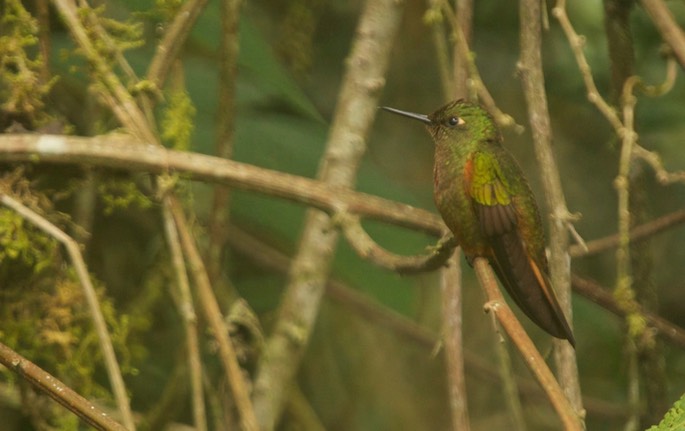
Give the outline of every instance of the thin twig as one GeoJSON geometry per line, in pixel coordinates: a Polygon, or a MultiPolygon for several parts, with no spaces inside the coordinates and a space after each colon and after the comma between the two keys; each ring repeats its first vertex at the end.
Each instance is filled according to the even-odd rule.
{"type": "Polygon", "coordinates": [[[0,342],[0,363],[23,378],[35,387],[48,395],[60,404],[77,415],[87,423],[99,430],[108,431],[126,431],[127,428],[115,421],[103,411],[56,378],[0,342]]]}
{"type": "Polygon", "coordinates": [[[169,201],[168,206],[175,219],[182,248],[190,266],[190,270],[197,290],[201,306],[218,345],[220,358],[226,373],[227,382],[233,393],[240,415],[242,425],[246,431],[255,431],[260,430],[243,373],[238,361],[235,350],[216,298],[213,291],[203,262],[185,219],[180,219],[178,215],[183,213],[179,204],[172,196],[168,196],[164,199],[169,201]]]}
{"type": "MultiPolygon", "coordinates": [[[[470,88],[468,66],[458,54],[456,43],[453,49],[453,69],[454,81],[456,89],[453,97],[456,99],[467,98],[471,99],[469,93],[470,88]]],[[[470,46],[471,44],[473,24],[474,4],[474,0],[456,0],[455,5],[456,20],[457,20],[466,44],[470,46]]]]}
{"type": "Polygon", "coordinates": [[[157,46],[155,54],[149,65],[147,75],[147,79],[153,82],[158,88],[162,87],[167,77],[173,63],[177,57],[196,21],[206,6],[208,0],[190,0],[184,3],[165,32],[163,37],[157,46]]]}
{"type": "MultiPolygon", "coordinates": [[[[520,15],[520,39],[521,51],[519,65],[519,71],[526,101],[536,157],[541,170],[547,205],[551,212],[550,223],[550,276],[561,306],[571,327],[573,327],[573,320],[571,294],[569,244],[569,234],[567,225],[570,221],[558,167],[552,149],[552,132],[546,94],[541,52],[542,40],[542,13],[540,0],[521,0],[519,9],[520,15]]],[[[583,408],[577,362],[575,351],[569,343],[555,340],[555,360],[560,382],[569,400],[577,413],[582,416],[583,408]]]]}
{"type": "Polygon", "coordinates": [[[91,33],[92,33],[103,43],[103,48],[107,50],[108,54],[111,55],[129,80],[133,83],[138,82],[138,78],[135,72],[125,58],[122,51],[101,24],[96,14],[85,0],[78,0],[79,4],[79,14],[83,19],[91,33]]]}
{"type": "MultiPolygon", "coordinates": [[[[573,291],[592,301],[601,307],[614,314],[621,317],[626,317],[626,311],[618,303],[616,299],[609,291],[593,280],[573,274],[572,279],[573,291]]],[[[663,338],[681,349],[685,349],[685,330],[677,325],[657,315],[645,310],[641,307],[634,311],[642,316],[648,325],[658,331],[663,338]]]]}
{"type": "Polygon", "coordinates": [[[452,254],[447,267],[441,270],[442,320],[443,324],[442,331],[445,349],[450,408],[452,419],[452,430],[457,431],[470,431],[470,426],[467,403],[467,395],[464,371],[463,338],[462,333],[462,288],[460,263],[459,259],[460,255],[458,250],[452,254]]]}
{"type": "Polygon", "coordinates": [[[496,354],[498,361],[498,372],[501,382],[501,386],[502,398],[507,410],[510,422],[514,431],[527,431],[527,426],[523,414],[523,410],[520,397],[520,393],[512,365],[510,349],[504,339],[499,333],[499,327],[493,312],[493,322],[496,326],[494,341],[495,345],[496,354]]]}
{"type": "Polygon", "coordinates": [[[442,92],[446,97],[446,101],[454,100],[454,96],[456,93],[456,88],[451,71],[450,63],[450,52],[445,32],[444,20],[439,16],[441,4],[443,0],[428,0],[429,9],[424,16],[424,21],[428,22],[432,29],[433,41],[436,51],[436,58],[438,70],[442,87],[442,92]]]}
{"type": "MultiPolygon", "coordinates": [[[[685,222],[685,209],[681,209],[665,215],[646,223],[634,227],[630,230],[629,237],[629,242],[633,244],[637,242],[642,241],[671,228],[679,225],[685,222]]],[[[619,235],[615,234],[587,242],[585,249],[577,245],[571,246],[570,253],[571,257],[582,257],[599,253],[612,249],[618,246],[619,242],[619,235]]]]}
{"type": "Polygon", "coordinates": [[[197,322],[197,318],[190,289],[190,285],[180,243],[178,232],[172,216],[167,206],[163,206],[163,211],[166,213],[163,218],[165,231],[177,283],[178,294],[171,297],[178,297],[177,307],[182,318],[185,332],[191,392],[191,401],[193,413],[194,425],[197,431],[207,431],[206,411],[202,380],[202,364],[199,347],[197,322]]]}
{"type": "MultiPolygon", "coordinates": [[[[632,156],[633,145],[637,142],[637,134],[634,129],[634,108],[637,100],[633,93],[633,88],[640,81],[635,76],[627,80],[624,86],[622,98],[623,102],[624,132],[622,136],[622,143],[619,162],[618,174],[614,182],[618,197],[617,219],[618,223],[618,247],[616,253],[616,285],[614,294],[621,299],[621,304],[629,314],[638,307],[632,287],[632,276],[630,258],[630,224],[631,216],[629,206],[629,178],[632,156]]],[[[634,336],[636,328],[629,326],[629,333],[634,336]]]]}
{"type": "Polygon", "coordinates": [[[623,125],[617,113],[614,109],[600,94],[595,84],[591,69],[587,61],[583,50],[585,43],[585,38],[576,33],[570,21],[566,12],[566,0],[557,0],[556,6],[552,9],[552,14],[559,22],[568,40],[574,55],[586,87],[588,100],[596,106],[621,137],[623,125]]]}
{"type": "Polygon", "coordinates": [[[498,108],[494,99],[483,82],[475,62],[475,55],[470,49],[468,45],[468,39],[461,26],[461,21],[457,17],[448,1],[442,0],[442,6],[443,14],[448,17],[448,21],[452,26],[452,33],[455,40],[455,51],[467,68],[472,85],[480,99],[481,102],[493,116],[497,124],[502,127],[510,127],[517,133],[522,133],[524,129],[521,125],[517,124],[513,117],[505,113],[498,108]]]}
{"type": "Polygon", "coordinates": [[[506,303],[498,288],[492,271],[486,259],[479,257],[474,260],[474,265],[481,287],[485,290],[488,300],[486,306],[489,311],[493,312],[504,329],[519,351],[526,364],[540,384],[560,418],[564,428],[568,431],[579,431],[583,429],[580,419],[574,408],[570,403],[540,354],[522,326],[506,303]]]}
{"type": "Polygon", "coordinates": [[[663,163],[659,154],[653,151],[648,150],[636,143],[633,152],[635,157],[639,157],[650,165],[655,172],[656,178],[662,185],[669,185],[678,182],[685,183],[685,171],[669,172],[664,168],[663,163]]]}
{"type": "Polygon", "coordinates": [[[103,317],[97,295],[90,279],[86,265],[81,253],[79,246],[74,240],[52,223],[18,201],[5,194],[0,194],[0,202],[15,211],[37,227],[63,244],[68,253],[80,282],[83,288],[85,297],[97,335],[113,393],[126,428],[133,431],[135,427],[125,386],[104,317],[103,317]]]}
{"type": "Polygon", "coordinates": [[[388,251],[376,243],[364,229],[361,224],[359,216],[346,213],[337,213],[334,219],[336,223],[341,229],[347,241],[361,258],[369,261],[383,268],[402,274],[411,274],[432,271],[444,266],[458,244],[451,234],[447,234],[440,239],[436,246],[433,246],[428,254],[412,256],[401,256],[388,251]]]}
{"type": "MultiPolygon", "coordinates": [[[[235,97],[238,67],[237,66],[239,50],[239,17],[242,4],[242,0],[223,0],[221,11],[222,30],[221,35],[219,79],[219,101],[217,125],[218,129],[215,147],[215,154],[220,157],[231,158],[233,153],[233,140],[235,129],[235,118],[236,114],[235,97]]],[[[218,185],[214,187],[212,205],[208,222],[207,266],[211,281],[218,280],[222,264],[222,253],[225,242],[225,228],[229,222],[229,202],[230,194],[228,188],[218,185]]]]}

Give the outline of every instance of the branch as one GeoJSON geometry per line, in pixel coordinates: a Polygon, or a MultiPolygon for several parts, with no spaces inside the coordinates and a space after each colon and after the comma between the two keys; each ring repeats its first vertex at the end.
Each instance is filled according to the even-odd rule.
{"type": "MultiPolygon", "coordinates": [[[[239,36],[239,19],[242,0],[223,0],[221,11],[222,30],[221,34],[219,80],[219,100],[217,124],[218,128],[215,147],[215,154],[220,157],[231,158],[233,153],[236,109],[235,102],[236,85],[238,72],[239,36]]],[[[230,214],[229,209],[230,189],[220,186],[215,186],[213,194],[212,205],[209,215],[208,225],[207,266],[211,281],[218,280],[220,274],[223,261],[222,257],[226,239],[226,229],[230,214]]]]}
{"type": "Polygon", "coordinates": [[[664,41],[669,45],[682,68],[685,69],[685,35],[676,22],[672,14],[666,5],[662,0],[640,0],[640,3],[650,16],[657,29],[660,33],[664,41]]]}
{"type": "Polygon", "coordinates": [[[570,431],[579,431],[583,429],[580,419],[574,408],[564,394],[544,360],[503,298],[498,288],[491,268],[485,258],[477,257],[474,262],[474,266],[480,284],[487,296],[486,311],[492,311],[519,351],[526,364],[545,392],[560,418],[565,430],[570,431]]]}
{"type": "Polygon", "coordinates": [[[574,55],[586,87],[588,100],[596,106],[616,131],[619,137],[622,135],[623,125],[615,109],[602,98],[596,86],[593,78],[591,69],[584,54],[583,49],[585,42],[585,38],[576,33],[570,21],[566,12],[566,0],[557,0],[556,6],[553,8],[552,13],[558,20],[568,40],[574,55]]]}
{"type": "MultiPolygon", "coordinates": [[[[330,229],[331,220],[325,213],[309,210],[305,219],[304,228],[272,335],[267,341],[258,368],[255,384],[254,401],[263,431],[271,431],[277,424],[288,388],[300,362],[317,316],[337,242],[338,234],[330,229]]],[[[346,71],[339,95],[324,154],[317,177],[329,185],[343,190],[354,186],[359,164],[366,148],[365,141],[371,127],[378,103],[379,94],[385,83],[384,75],[389,62],[391,48],[401,21],[402,4],[394,0],[367,0],[358,25],[350,54],[346,62],[346,71]]]]}
{"type": "Polygon", "coordinates": [[[48,395],[60,404],[77,415],[87,423],[99,430],[110,431],[127,431],[125,427],[112,419],[103,411],[56,378],[0,342],[0,363],[23,378],[36,388],[48,395]]]}
{"type": "Polygon", "coordinates": [[[432,247],[429,253],[425,255],[407,256],[401,256],[388,251],[376,243],[362,227],[358,216],[345,213],[337,213],[334,219],[337,225],[341,228],[344,235],[350,245],[361,258],[369,261],[383,268],[402,274],[413,274],[423,272],[433,271],[445,265],[457,246],[457,242],[451,234],[447,234],[440,239],[436,245],[432,247]]]}
{"type": "MultiPolygon", "coordinates": [[[[685,222],[685,209],[678,210],[641,225],[633,227],[630,231],[629,240],[631,244],[642,241],[656,234],[664,231],[685,222]]],[[[615,234],[588,242],[585,249],[578,245],[571,246],[570,253],[571,257],[582,257],[595,254],[617,247],[619,243],[619,235],[615,234]]]]}
{"type": "Polygon", "coordinates": [[[639,157],[649,164],[655,172],[657,181],[663,185],[669,185],[678,182],[685,183],[685,171],[668,172],[664,167],[661,158],[659,154],[653,151],[648,150],[636,143],[633,152],[635,157],[639,157]]]}
{"type": "Polygon", "coordinates": [[[74,240],[52,223],[16,200],[5,194],[0,194],[0,202],[15,211],[37,227],[63,244],[68,253],[80,282],[83,288],[85,297],[97,335],[111,386],[121,415],[125,425],[130,430],[134,430],[135,428],[126,389],[102,312],[84,260],[81,253],[79,246],[74,240]]]}
{"type": "Polygon", "coordinates": [[[230,160],[194,153],[169,150],[155,145],[147,145],[126,135],[111,135],[88,138],[57,135],[27,135],[0,135],[0,161],[14,161],[68,164],[81,164],[155,174],[174,172],[186,175],[195,180],[215,183],[286,199],[332,213],[344,209],[351,213],[423,232],[439,238],[446,229],[439,216],[428,211],[378,197],[327,185],[319,181],[254,166],[230,160]]]}
{"type": "MultiPolygon", "coordinates": [[[[572,284],[575,292],[599,305],[603,308],[616,315],[622,317],[626,317],[626,312],[618,303],[615,297],[595,281],[574,274],[572,277],[572,284]]],[[[663,337],[675,345],[685,349],[685,329],[684,329],[662,317],[645,310],[640,305],[636,310],[632,311],[640,314],[650,326],[657,330],[663,337]]]]}
{"type": "Polygon", "coordinates": [[[192,235],[189,230],[180,205],[173,196],[167,196],[165,205],[169,207],[169,213],[173,215],[177,227],[182,248],[189,263],[191,272],[203,311],[219,348],[219,354],[226,376],[228,387],[230,387],[240,415],[242,425],[245,431],[256,431],[260,430],[244,376],[240,367],[230,335],[211,285],[203,262],[192,235]]]}
{"type": "Polygon", "coordinates": [[[452,416],[452,430],[457,431],[470,431],[470,425],[467,404],[467,395],[464,371],[464,356],[462,326],[462,282],[459,258],[461,254],[457,251],[452,253],[448,266],[441,270],[442,321],[443,325],[442,330],[445,349],[448,382],[450,409],[452,416]]]}
{"type": "MultiPolygon", "coordinates": [[[[540,0],[520,0],[520,13],[521,49],[519,69],[527,105],[536,157],[541,170],[544,189],[548,207],[551,213],[550,222],[550,274],[552,283],[558,295],[560,304],[572,328],[573,326],[573,315],[571,295],[569,244],[568,226],[570,215],[566,204],[558,168],[552,150],[552,133],[546,95],[541,50],[541,21],[542,13],[540,0]]],[[[561,384],[576,412],[581,413],[583,410],[577,362],[575,351],[569,343],[555,340],[555,359],[561,384]]]]}
{"type": "Polygon", "coordinates": [[[177,57],[198,17],[203,11],[207,4],[208,0],[192,0],[185,2],[177,13],[165,32],[162,40],[158,43],[155,54],[148,67],[147,78],[155,84],[157,88],[161,88],[164,84],[173,63],[177,57]]]}
{"type": "Polygon", "coordinates": [[[454,12],[448,1],[442,0],[442,10],[444,15],[447,16],[452,27],[452,33],[455,40],[455,53],[466,66],[471,83],[482,103],[492,115],[498,125],[502,127],[511,127],[517,133],[522,133],[524,129],[521,125],[517,124],[514,118],[500,110],[482,80],[475,61],[475,54],[469,49],[467,35],[461,26],[461,22],[454,12]]]}
{"type": "Polygon", "coordinates": [[[167,206],[162,206],[165,213],[163,218],[166,237],[176,278],[178,295],[170,295],[177,299],[176,304],[183,321],[186,338],[187,357],[190,379],[191,396],[194,424],[197,431],[207,431],[206,412],[202,382],[202,362],[199,347],[197,318],[190,289],[190,285],[180,243],[179,235],[176,226],[173,222],[173,218],[167,206]]]}

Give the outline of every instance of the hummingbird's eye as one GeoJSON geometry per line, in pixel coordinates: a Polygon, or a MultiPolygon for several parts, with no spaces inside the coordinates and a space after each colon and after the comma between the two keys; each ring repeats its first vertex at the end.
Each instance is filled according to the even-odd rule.
{"type": "Polygon", "coordinates": [[[459,125],[464,124],[464,121],[460,118],[456,116],[451,116],[447,121],[447,125],[451,127],[453,127],[459,125]]]}

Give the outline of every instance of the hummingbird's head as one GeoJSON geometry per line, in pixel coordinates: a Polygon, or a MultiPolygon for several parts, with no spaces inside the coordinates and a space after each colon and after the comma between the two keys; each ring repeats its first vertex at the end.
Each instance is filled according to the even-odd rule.
{"type": "Polygon", "coordinates": [[[430,115],[418,114],[387,107],[380,107],[386,111],[421,121],[425,124],[436,143],[445,141],[452,142],[479,142],[483,140],[491,140],[498,141],[500,137],[499,132],[490,114],[479,105],[460,99],[449,103],[440,108],[430,115]]]}

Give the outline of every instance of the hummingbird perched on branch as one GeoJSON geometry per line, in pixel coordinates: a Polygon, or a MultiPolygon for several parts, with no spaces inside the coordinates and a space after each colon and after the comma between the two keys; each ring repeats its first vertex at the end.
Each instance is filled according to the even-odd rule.
{"type": "Polygon", "coordinates": [[[516,161],[502,145],[502,136],[491,115],[481,107],[465,100],[452,101],[428,116],[386,107],[381,109],[420,121],[425,124],[435,143],[434,176],[434,200],[438,210],[449,229],[453,233],[470,264],[477,257],[486,257],[509,294],[525,314],[538,326],[556,338],[566,339],[575,347],[575,340],[549,280],[548,262],[545,253],[545,239],[538,207],[529,185],[516,161]]]}

